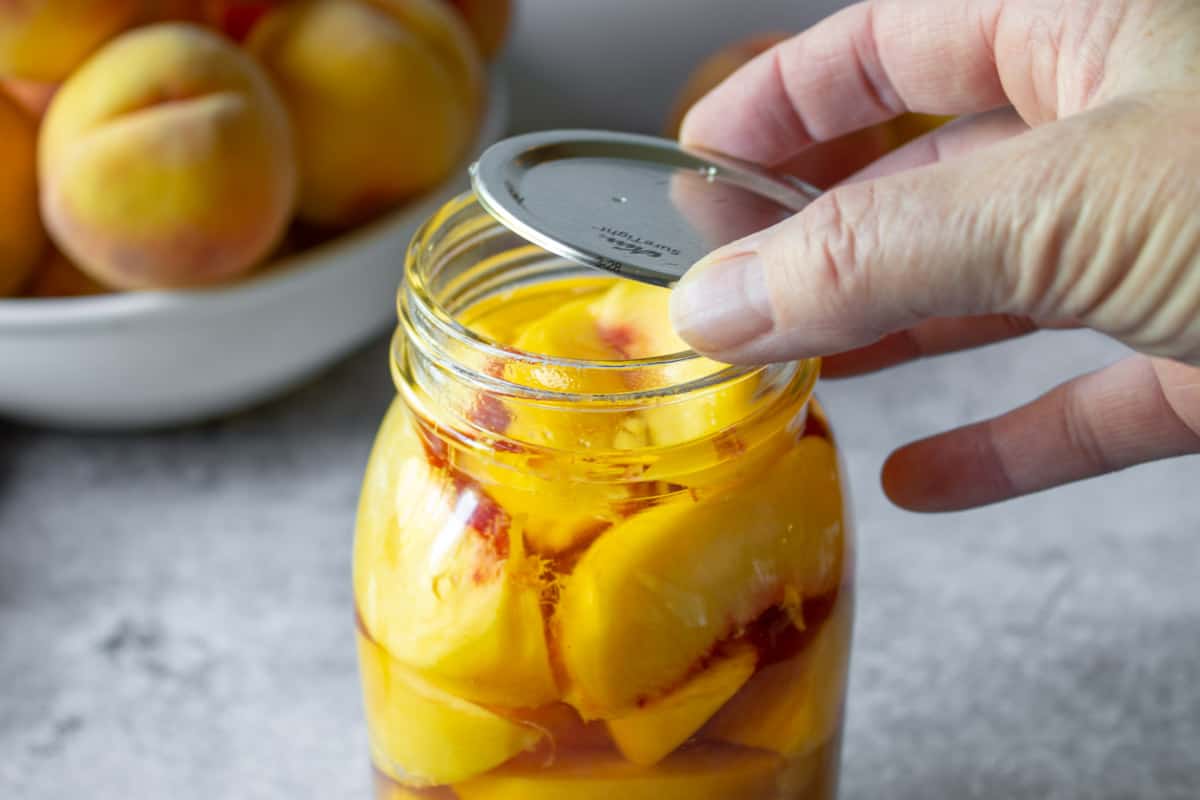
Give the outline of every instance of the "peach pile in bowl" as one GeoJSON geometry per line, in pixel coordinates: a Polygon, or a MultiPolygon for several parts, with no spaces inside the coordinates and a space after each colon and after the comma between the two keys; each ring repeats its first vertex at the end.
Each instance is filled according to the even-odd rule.
{"type": "Polygon", "coordinates": [[[503,42],[510,4],[459,0],[36,0],[0,6],[0,375],[0,416],[69,427],[153,427],[204,419],[265,399],[318,370],[387,326],[401,274],[403,249],[421,220],[466,183],[466,166],[478,150],[503,134],[506,112],[505,86],[486,69],[503,42]]]}

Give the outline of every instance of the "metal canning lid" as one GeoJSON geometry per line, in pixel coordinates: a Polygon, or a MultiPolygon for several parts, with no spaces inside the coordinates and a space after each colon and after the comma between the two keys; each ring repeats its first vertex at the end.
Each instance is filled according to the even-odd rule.
{"type": "Polygon", "coordinates": [[[603,131],[557,130],[515,136],[490,146],[471,168],[472,187],[484,208],[515,233],[555,254],[583,264],[656,285],[672,287],[694,262],[714,249],[776,223],[802,209],[820,194],[819,190],[799,180],[712,153],[682,147],[674,141],[647,136],[603,131]]]}

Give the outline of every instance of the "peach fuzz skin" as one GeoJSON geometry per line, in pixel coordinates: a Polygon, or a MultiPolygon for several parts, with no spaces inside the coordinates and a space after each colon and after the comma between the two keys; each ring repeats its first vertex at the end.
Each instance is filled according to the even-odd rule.
{"type": "Polygon", "coordinates": [[[296,178],[291,134],[283,105],[260,68],[225,38],[192,25],[164,23],[143,28],[116,38],[78,70],[55,95],[42,126],[39,148],[42,215],[57,245],[89,275],[112,289],[136,289],[196,286],[225,281],[246,273],[268,254],[283,234],[296,200],[296,178]]]}
{"type": "Polygon", "coordinates": [[[507,37],[513,14],[512,0],[450,0],[451,4],[461,13],[484,57],[490,60],[496,57],[502,49],[507,37]]]}
{"type": "Polygon", "coordinates": [[[455,167],[476,133],[482,105],[482,64],[469,33],[454,11],[437,0],[308,0],[284,6],[266,17],[253,31],[246,45],[272,75],[284,98],[296,133],[301,185],[298,215],[307,222],[329,229],[360,223],[441,182],[455,167]]]}
{"type": "Polygon", "coordinates": [[[62,298],[94,296],[107,293],[105,287],[83,272],[59,251],[54,248],[36,269],[25,293],[28,297],[39,298],[62,298]]]}
{"type": "Polygon", "coordinates": [[[35,160],[36,126],[34,120],[12,100],[0,92],[0,297],[13,294],[20,290],[28,280],[44,249],[45,237],[38,217],[35,160]]]}
{"type": "Polygon", "coordinates": [[[75,0],[6,0],[0,3],[0,77],[25,79],[42,82],[60,82],[108,39],[139,21],[143,10],[143,0],[94,0],[90,2],[75,0]]]}

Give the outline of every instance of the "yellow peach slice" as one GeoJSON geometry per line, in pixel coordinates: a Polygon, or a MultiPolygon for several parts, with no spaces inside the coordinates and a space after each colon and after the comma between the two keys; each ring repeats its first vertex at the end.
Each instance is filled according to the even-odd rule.
{"type": "Polygon", "coordinates": [[[730,800],[767,800],[773,796],[775,775],[782,762],[776,755],[761,751],[704,744],[677,753],[652,767],[637,766],[610,754],[582,754],[562,759],[550,768],[506,766],[453,787],[461,800],[730,800]]]}
{"type": "Polygon", "coordinates": [[[789,757],[810,751],[830,740],[836,731],[841,717],[847,676],[850,641],[852,630],[852,604],[848,594],[838,598],[835,609],[802,652],[788,660],[766,666],[755,675],[738,694],[715,715],[703,732],[706,736],[741,745],[772,750],[789,757]]]}
{"type": "MultiPolygon", "coordinates": [[[[599,330],[593,310],[593,299],[585,296],[569,302],[541,316],[526,327],[512,344],[517,350],[557,358],[585,361],[619,361],[626,358],[620,349],[604,339],[599,330]]],[[[520,364],[512,378],[518,384],[554,391],[580,393],[600,393],[628,391],[628,387],[622,380],[619,372],[595,375],[557,368],[553,365],[532,365],[520,364]]]]}
{"type": "Polygon", "coordinates": [[[393,658],[379,645],[360,633],[358,639],[364,699],[373,759],[377,767],[389,777],[402,783],[433,785],[460,781],[486,771],[535,746],[542,735],[537,729],[510,720],[449,693],[393,658]]]}
{"type": "MultiPolygon", "coordinates": [[[[583,544],[621,517],[616,508],[631,497],[629,489],[621,485],[579,482],[567,473],[554,474],[555,459],[539,458],[541,470],[529,470],[525,464],[498,470],[485,459],[468,458],[471,473],[479,476],[487,491],[519,522],[530,549],[538,554],[557,555],[583,544]]],[[[622,357],[598,336],[590,303],[611,280],[587,278],[505,293],[476,304],[459,319],[476,333],[516,349],[560,358],[614,360],[622,357]]],[[[646,425],[639,415],[615,411],[600,404],[582,414],[569,402],[510,400],[479,397],[470,418],[477,426],[517,441],[517,447],[529,445],[563,449],[615,450],[643,448],[649,441],[646,425]]],[[[603,393],[628,389],[618,373],[605,374],[513,360],[481,367],[524,387],[568,392],[603,393]]],[[[519,451],[510,461],[520,461],[523,457],[519,451]]]]}
{"type": "Polygon", "coordinates": [[[452,789],[445,787],[435,787],[423,788],[403,786],[377,773],[375,792],[373,796],[376,800],[458,800],[452,789]]]}
{"type": "Polygon", "coordinates": [[[689,738],[740,689],[753,674],[758,656],[753,647],[744,645],[718,660],[677,689],[626,716],[606,722],[610,734],[624,756],[634,764],[649,765],[657,763],[689,738]]]}
{"type": "MultiPolygon", "coordinates": [[[[559,753],[574,752],[584,750],[602,750],[613,751],[613,743],[603,722],[598,721],[584,722],[573,707],[559,701],[534,709],[526,709],[504,712],[507,718],[535,728],[544,733],[543,745],[549,745],[552,758],[559,753]]],[[[536,751],[532,757],[538,757],[536,751]]]]}
{"type": "Polygon", "coordinates": [[[397,403],[385,418],[367,472],[360,505],[353,571],[358,608],[367,631],[401,662],[426,672],[434,681],[469,700],[503,706],[533,707],[558,698],[550,666],[540,605],[543,586],[539,561],[526,555],[522,535],[510,526],[507,513],[474,483],[457,480],[428,463],[403,405],[397,403]]]}
{"type": "MultiPolygon", "coordinates": [[[[457,319],[463,325],[504,345],[512,345],[525,329],[535,320],[551,310],[583,297],[596,296],[611,284],[612,278],[599,277],[571,278],[521,286],[494,293],[475,302],[458,314],[457,319]]],[[[531,244],[506,251],[499,257],[484,258],[469,275],[483,274],[502,266],[506,258],[537,258],[542,251],[531,244]]]]}
{"type": "MultiPolygon", "coordinates": [[[[508,432],[515,440],[558,449],[575,450],[611,450],[620,446],[620,436],[637,435],[627,414],[622,414],[599,401],[587,408],[558,401],[514,402],[509,405],[512,417],[508,432]]],[[[604,339],[596,324],[591,297],[584,296],[567,302],[527,325],[512,344],[517,350],[554,358],[584,361],[616,362],[624,359],[623,354],[604,339]]],[[[603,395],[630,391],[625,371],[512,361],[505,366],[505,378],[527,388],[567,393],[603,395]]],[[[642,441],[631,441],[633,447],[642,441]]]]}
{"type": "Polygon", "coordinates": [[[695,503],[686,498],[646,510],[611,528],[590,547],[564,584],[553,625],[569,685],[566,697],[587,718],[616,718],[680,682],[712,649],[770,607],[830,591],[840,582],[843,551],[843,511],[836,456],[829,441],[811,436],[782,456],[769,473],[695,503]]]}
{"type": "Polygon", "coordinates": [[[627,280],[616,280],[605,294],[595,301],[592,312],[598,326],[606,332],[606,339],[622,349],[628,358],[643,358],[685,352],[691,348],[672,329],[669,317],[669,303],[670,291],[664,288],[627,280]]]}
{"type": "MultiPolygon", "coordinates": [[[[674,330],[669,319],[669,290],[631,281],[617,281],[609,291],[594,304],[593,312],[598,327],[608,342],[620,342],[627,358],[647,358],[689,351],[689,347],[674,330]]],[[[651,443],[657,446],[668,446],[712,435],[729,427],[745,417],[752,407],[756,381],[744,380],[732,385],[713,390],[704,390],[643,412],[649,426],[651,443]]],[[[724,366],[705,358],[695,358],[688,361],[664,367],[660,384],[677,386],[720,372],[724,366]]]]}
{"type": "Polygon", "coordinates": [[[555,556],[587,543],[619,519],[613,505],[630,497],[625,487],[575,483],[555,484],[525,476],[521,480],[525,488],[497,484],[489,486],[489,491],[503,507],[510,509],[514,520],[521,527],[528,547],[532,552],[542,555],[555,556]],[[539,484],[540,491],[534,490],[534,484],[539,484]]]}

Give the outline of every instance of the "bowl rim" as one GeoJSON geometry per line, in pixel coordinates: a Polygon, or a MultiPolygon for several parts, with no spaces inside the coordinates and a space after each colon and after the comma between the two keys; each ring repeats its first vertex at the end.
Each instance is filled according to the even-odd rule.
{"type": "Polygon", "coordinates": [[[429,206],[443,194],[448,183],[466,172],[482,147],[504,135],[509,121],[509,99],[507,82],[499,72],[494,72],[489,81],[487,108],[469,156],[458,163],[445,181],[374,220],[339,234],[320,244],[266,263],[245,279],[226,284],[204,288],[118,292],[96,296],[40,298],[22,297],[0,298],[0,332],[27,332],[49,329],[60,331],[65,328],[168,315],[184,309],[190,311],[225,308],[231,303],[256,305],[283,292],[295,291],[337,267],[335,255],[386,236],[392,230],[410,224],[415,214],[433,213],[429,206]]]}

